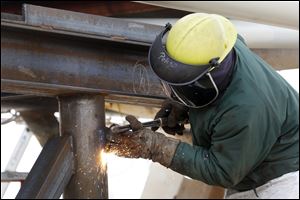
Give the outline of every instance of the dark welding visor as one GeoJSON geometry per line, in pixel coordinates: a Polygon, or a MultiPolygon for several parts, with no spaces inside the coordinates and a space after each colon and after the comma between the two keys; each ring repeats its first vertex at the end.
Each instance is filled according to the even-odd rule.
{"type": "Polygon", "coordinates": [[[210,73],[206,73],[201,79],[207,79],[204,81],[196,81],[187,85],[172,85],[163,81],[161,81],[164,91],[167,95],[170,98],[186,106],[196,108],[201,108],[206,106],[210,104],[214,101],[215,101],[219,94],[219,91],[210,73]],[[202,83],[205,82],[205,85],[202,83]]]}

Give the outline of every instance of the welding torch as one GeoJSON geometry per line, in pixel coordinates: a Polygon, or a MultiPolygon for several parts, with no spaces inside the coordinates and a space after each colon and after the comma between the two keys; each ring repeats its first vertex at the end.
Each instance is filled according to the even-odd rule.
{"type": "MultiPolygon", "coordinates": [[[[166,124],[167,118],[157,118],[157,119],[150,121],[141,123],[143,127],[159,127],[163,124],[166,124]]],[[[133,129],[132,128],[129,123],[128,125],[118,126],[119,125],[114,125],[110,127],[110,130],[115,133],[121,133],[126,132],[133,129]]]]}

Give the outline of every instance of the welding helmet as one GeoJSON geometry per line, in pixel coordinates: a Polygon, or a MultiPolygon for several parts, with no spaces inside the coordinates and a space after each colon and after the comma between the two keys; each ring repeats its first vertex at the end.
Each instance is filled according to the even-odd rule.
{"type": "Polygon", "coordinates": [[[219,92],[218,88],[211,74],[215,70],[217,70],[220,64],[232,49],[237,37],[237,33],[233,25],[224,17],[217,15],[212,15],[199,13],[195,13],[187,16],[177,21],[173,28],[169,22],[159,35],[155,39],[150,48],[148,57],[149,63],[153,71],[160,79],[165,93],[172,99],[189,107],[200,108],[208,105],[217,99],[219,92]],[[164,37],[169,32],[165,46],[163,41],[164,37]]]}

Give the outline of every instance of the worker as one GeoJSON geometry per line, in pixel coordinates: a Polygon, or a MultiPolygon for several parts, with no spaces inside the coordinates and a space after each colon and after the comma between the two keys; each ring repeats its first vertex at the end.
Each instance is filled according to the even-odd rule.
{"type": "Polygon", "coordinates": [[[226,188],[225,198],[299,198],[299,94],[269,65],[262,59],[250,50],[231,22],[223,16],[203,13],[194,13],[181,18],[172,27],[169,23],[156,38],[149,51],[149,64],[162,83],[162,87],[169,99],[165,101],[155,118],[167,118],[167,122],[162,127],[165,132],[171,134],[182,134],[184,127],[184,122],[188,121],[191,126],[193,145],[184,142],[154,131],[158,128],[151,129],[143,128],[140,122],[133,116],[126,117],[134,130],[121,134],[107,133],[107,151],[116,151],[117,155],[132,158],[140,158],[149,159],[182,174],[209,184],[226,188]]]}

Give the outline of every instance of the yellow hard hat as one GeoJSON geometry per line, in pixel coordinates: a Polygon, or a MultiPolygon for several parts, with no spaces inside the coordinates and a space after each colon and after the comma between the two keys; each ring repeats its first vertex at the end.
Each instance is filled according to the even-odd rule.
{"type": "Polygon", "coordinates": [[[170,31],[167,38],[166,44],[166,48],[168,53],[173,59],[186,64],[195,65],[200,65],[207,64],[213,58],[219,57],[219,64],[224,59],[231,50],[236,42],[237,36],[237,32],[233,24],[229,20],[222,16],[214,14],[200,13],[194,13],[186,16],[177,21],[170,31]]]}

